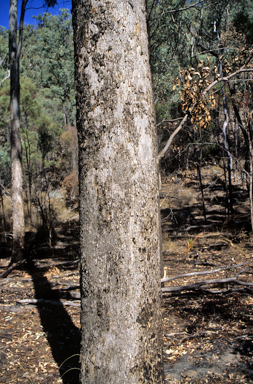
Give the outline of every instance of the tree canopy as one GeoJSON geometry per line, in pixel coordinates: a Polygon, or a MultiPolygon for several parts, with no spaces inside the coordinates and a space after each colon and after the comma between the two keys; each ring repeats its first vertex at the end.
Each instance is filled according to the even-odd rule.
{"type": "MultiPolygon", "coordinates": [[[[249,143],[251,120],[249,112],[252,98],[252,75],[250,71],[252,50],[252,25],[253,3],[249,0],[202,0],[146,0],[150,40],[150,52],[160,150],[175,129],[178,121],[191,111],[189,119],[170,147],[161,163],[162,169],[167,172],[195,161],[199,156],[198,146],[202,145],[201,153],[209,159],[217,154],[218,148],[222,148],[238,158],[237,163],[249,170],[250,147],[249,143]],[[223,143],[224,103],[225,98],[229,120],[226,132],[228,147],[224,147],[223,143]],[[227,82],[218,82],[219,78],[229,76],[238,73],[227,82]],[[216,83],[202,98],[201,93],[215,81],[216,83]],[[240,148],[230,147],[236,139],[240,148]],[[234,127],[232,123],[234,116],[237,122],[234,127]],[[244,72],[237,72],[240,68],[244,68],[244,72]]],[[[44,171],[44,177],[48,173],[55,188],[76,169],[76,157],[77,139],[75,127],[75,100],[73,42],[73,36],[71,16],[67,9],[62,9],[59,15],[55,16],[47,12],[36,17],[36,25],[24,25],[23,48],[20,62],[21,84],[21,123],[25,180],[25,185],[29,185],[29,179],[35,184],[44,171]]],[[[2,166],[1,181],[5,186],[9,186],[9,149],[10,141],[8,106],[8,31],[1,27],[0,32],[0,109],[1,113],[0,126],[1,153],[0,160],[2,166]]]]}
{"type": "MultiPolygon", "coordinates": [[[[27,173],[28,155],[27,151],[29,146],[30,156],[29,163],[35,177],[40,170],[42,158],[45,160],[45,166],[63,173],[59,182],[71,172],[71,150],[64,143],[62,136],[68,126],[75,126],[75,115],[73,45],[71,18],[68,9],[62,9],[58,16],[54,16],[49,13],[45,13],[36,17],[37,25],[24,25],[24,40],[20,66],[21,82],[21,129],[25,174],[27,173]],[[63,165],[62,159],[66,160],[63,165]]],[[[0,106],[1,112],[0,131],[2,147],[6,158],[8,158],[9,112],[9,79],[3,81],[0,90],[0,106]]],[[[1,29],[0,34],[1,43],[0,50],[0,56],[2,63],[0,67],[1,81],[7,76],[8,60],[7,54],[8,48],[8,39],[7,30],[1,29]]],[[[7,176],[0,179],[7,187],[9,180],[7,176]]]]}

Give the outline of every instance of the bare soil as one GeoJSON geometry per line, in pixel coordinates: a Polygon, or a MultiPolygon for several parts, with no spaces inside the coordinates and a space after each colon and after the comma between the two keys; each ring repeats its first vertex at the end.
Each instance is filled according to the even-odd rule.
{"type": "MultiPolygon", "coordinates": [[[[28,269],[24,267],[14,270],[4,279],[0,279],[0,383],[67,384],[79,384],[80,323],[79,318],[80,310],[78,250],[78,220],[69,220],[56,229],[57,240],[51,248],[40,239],[32,248],[33,258],[28,269]]],[[[235,210],[232,215],[228,215],[226,206],[223,173],[221,167],[208,166],[202,169],[206,212],[206,221],[203,214],[203,205],[198,177],[195,171],[172,175],[164,181],[161,191],[161,201],[164,265],[167,277],[196,272],[203,272],[231,266],[231,268],[212,274],[187,276],[164,283],[164,287],[175,287],[188,285],[204,280],[223,279],[237,276],[240,281],[252,284],[253,262],[253,238],[250,231],[249,214],[249,206],[246,188],[239,173],[233,174],[235,210]],[[242,263],[248,263],[238,267],[242,263]]],[[[165,383],[235,383],[253,383],[253,292],[251,286],[229,283],[207,284],[195,289],[189,289],[163,294],[163,308],[165,383]]],[[[9,243],[2,241],[0,249],[0,274],[4,271],[9,262],[9,243]]]]}

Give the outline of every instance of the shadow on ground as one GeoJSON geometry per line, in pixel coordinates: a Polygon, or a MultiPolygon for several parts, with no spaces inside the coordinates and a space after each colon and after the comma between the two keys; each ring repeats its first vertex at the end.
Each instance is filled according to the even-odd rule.
{"type": "Polygon", "coordinates": [[[42,325],[52,352],[53,357],[58,366],[61,377],[64,384],[79,384],[80,362],[79,364],[80,344],[80,331],[73,323],[70,317],[59,298],[61,293],[56,289],[53,289],[50,283],[44,274],[42,268],[37,268],[32,260],[29,263],[28,271],[32,278],[35,291],[35,297],[38,301],[40,299],[53,300],[54,304],[50,305],[49,303],[38,303],[37,305],[42,325]]]}

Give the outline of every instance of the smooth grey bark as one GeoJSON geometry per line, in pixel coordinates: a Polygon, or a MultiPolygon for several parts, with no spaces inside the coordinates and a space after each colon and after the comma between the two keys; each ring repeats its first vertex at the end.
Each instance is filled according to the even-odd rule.
{"type": "MultiPolygon", "coordinates": [[[[18,4],[18,0],[10,0],[9,19],[9,49],[10,71],[10,107],[11,129],[11,162],[12,184],[12,213],[13,235],[13,244],[11,264],[21,260],[24,258],[25,239],[25,228],[23,196],[22,154],[22,148],[20,130],[20,71],[19,67],[23,38],[23,26],[26,7],[28,0],[22,0],[21,7],[21,11],[19,23],[19,36],[17,36],[17,26],[18,4]]],[[[56,4],[56,0],[45,0],[45,4],[52,7],[56,4]]]]}
{"type": "Polygon", "coordinates": [[[145,0],[126,0],[72,0],[75,56],[77,116],[79,143],[80,220],[82,329],[81,364],[81,383],[116,384],[163,383],[162,334],[160,266],[160,221],[158,191],[157,142],[147,35],[145,0]]]}
{"type": "Polygon", "coordinates": [[[22,157],[22,150],[20,130],[20,90],[19,67],[19,63],[22,45],[23,27],[23,23],[26,5],[29,0],[23,0],[22,4],[20,20],[19,37],[19,41],[17,44],[17,22],[18,0],[10,0],[9,21],[9,45],[10,67],[10,104],[11,126],[11,162],[12,184],[12,212],[13,234],[13,246],[11,263],[17,262],[24,257],[25,236],[24,209],[23,206],[23,198],[22,157]]]}

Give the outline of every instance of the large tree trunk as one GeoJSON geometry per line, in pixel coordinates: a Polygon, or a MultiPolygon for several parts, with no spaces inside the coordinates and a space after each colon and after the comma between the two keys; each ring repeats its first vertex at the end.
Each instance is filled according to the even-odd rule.
{"type": "Polygon", "coordinates": [[[163,383],[161,308],[160,310],[160,222],[158,198],[157,145],[148,49],[145,0],[110,0],[106,2],[99,0],[72,0],[75,53],[77,109],[77,122],[79,141],[80,219],[82,309],[81,314],[82,334],[81,363],[81,383],[112,384],[163,383]]]}
{"type": "MultiPolygon", "coordinates": [[[[24,257],[24,250],[25,228],[24,219],[23,198],[22,194],[23,190],[22,179],[22,151],[20,131],[20,92],[19,69],[19,59],[21,46],[17,46],[17,14],[18,0],[10,0],[9,25],[9,44],[10,66],[10,76],[11,80],[10,87],[10,102],[11,124],[11,161],[12,183],[12,210],[13,232],[13,250],[11,263],[17,262],[24,257]]],[[[23,15],[27,0],[24,0],[22,6],[23,15]]],[[[22,34],[22,24],[19,39],[21,42],[22,34]]]]}

